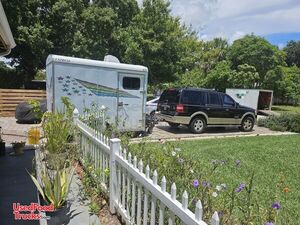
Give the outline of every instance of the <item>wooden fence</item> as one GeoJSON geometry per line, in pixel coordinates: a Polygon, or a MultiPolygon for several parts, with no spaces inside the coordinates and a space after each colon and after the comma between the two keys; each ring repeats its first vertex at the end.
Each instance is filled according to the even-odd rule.
{"type": "MultiPolygon", "coordinates": [[[[176,186],[174,182],[171,186],[171,193],[166,192],[167,182],[164,175],[159,186],[158,181],[158,175],[156,170],[151,170],[148,165],[144,168],[142,160],[138,161],[136,157],[126,152],[126,149],[122,149],[119,139],[109,139],[99,132],[78,119],[78,114],[74,115],[74,121],[80,132],[80,148],[82,155],[82,160],[89,158],[95,171],[99,170],[109,172],[109,175],[101,172],[100,180],[102,188],[109,198],[109,205],[111,213],[118,213],[126,224],[149,225],[157,224],[161,225],[165,224],[174,225],[178,223],[190,225],[208,225],[202,220],[203,210],[202,205],[200,200],[196,203],[195,212],[188,210],[188,193],[185,191],[182,196],[181,202],[176,199],[176,186]]],[[[215,225],[219,225],[219,218],[216,211],[212,216],[211,220],[208,224],[215,225]]]]}
{"type": "Polygon", "coordinates": [[[46,97],[46,92],[43,90],[37,90],[17,89],[0,89],[0,116],[5,117],[11,117],[15,115],[16,106],[20,103],[25,101],[32,100],[38,100],[45,99],[46,97]]]}

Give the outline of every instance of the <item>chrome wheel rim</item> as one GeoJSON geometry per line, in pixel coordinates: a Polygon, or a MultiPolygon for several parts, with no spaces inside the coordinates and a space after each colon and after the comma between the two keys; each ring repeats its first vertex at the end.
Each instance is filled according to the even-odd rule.
{"type": "Polygon", "coordinates": [[[198,132],[202,130],[203,128],[203,121],[201,120],[196,120],[194,124],[194,130],[198,132]]]}
{"type": "Polygon", "coordinates": [[[250,130],[252,127],[252,121],[250,119],[246,119],[243,123],[243,126],[244,130],[250,130]]]}

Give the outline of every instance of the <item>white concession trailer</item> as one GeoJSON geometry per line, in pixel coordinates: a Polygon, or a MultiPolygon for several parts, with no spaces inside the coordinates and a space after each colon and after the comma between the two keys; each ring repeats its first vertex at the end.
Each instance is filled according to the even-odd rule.
{"type": "Polygon", "coordinates": [[[226,94],[230,95],[235,101],[242,105],[253,108],[257,111],[264,110],[271,110],[273,98],[273,92],[272,90],[254,89],[226,89],[226,94]]]}
{"type": "Polygon", "coordinates": [[[47,83],[46,87],[47,91],[47,110],[54,112],[63,110],[63,106],[61,100],[63,96],[68,97],[72,103],[78,110],[80,114],[83,114],[85,108],[90,108],[94,103],[100,106],[105,106],[107,110],[106,114],[110,123],[115,124],[118,120],[119,130],[126,131],[138,131],[145,130],[145,109],[147,90],[148,69],[143,66],[126,64],[69,57],[54,55],[49,55],[46,62],[46,67],[47,83]]]}

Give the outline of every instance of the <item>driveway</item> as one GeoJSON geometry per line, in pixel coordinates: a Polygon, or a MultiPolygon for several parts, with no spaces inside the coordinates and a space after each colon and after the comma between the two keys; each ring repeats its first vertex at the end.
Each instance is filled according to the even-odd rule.
{"type": "Polygon", "coordinates": [[[177,128],[172,128],[165,122],[159,122],[155,127],[152,134],[147,137],[153,140],[166,139],[176,140],[181,139],[190,139],[213,138],[231,137],[244,136],[253,136],[280,135],[295,134],[290,132],[286,132],[272,131],[267,128],[263,127],[254,126],[253,131],[249,132],[241,132],[237,127],[217,128],[207,128],[205,132],[201,134],[194,134],[190,132],[187,126],[182,125],[177,128]]]}
{"type": "Polygon", "coordinates": [[[13,117],[0,117],[0,126],[2,127],[2,131],[3,133],[2,137],[5,141],[7,145],[10,145],[11,142],[16,141],[27,141],[27,133],[29,128],[35,125],[33,124],[19,124],[17,123],[15,118],[13,117]]]}

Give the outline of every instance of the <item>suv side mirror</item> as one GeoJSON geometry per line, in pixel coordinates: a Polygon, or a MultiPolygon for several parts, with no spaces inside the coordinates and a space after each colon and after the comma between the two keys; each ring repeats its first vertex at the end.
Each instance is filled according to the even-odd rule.
{"type": "Polygon", "coordinates": [[[236,106],[235,104],[236,108],[239,108],[240,104],[239,106],[239,103],[236,102],[236,106]]]}

